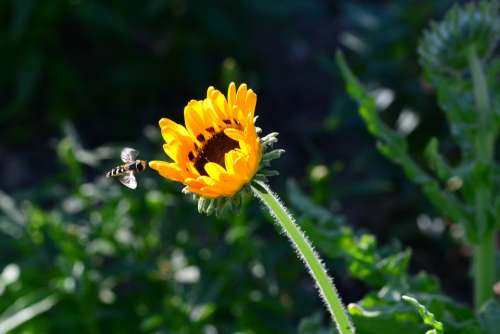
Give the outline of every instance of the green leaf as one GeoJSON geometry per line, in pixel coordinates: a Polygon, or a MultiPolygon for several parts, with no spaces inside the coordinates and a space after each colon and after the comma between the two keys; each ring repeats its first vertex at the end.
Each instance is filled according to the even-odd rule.
{"type": "Polygon", "coordinates": [[[443,324],[439,321],[436,320],[434,314],[428,310],[425,306],[418,302],[418,300],[414,298],[409,296],[403,295],[402,298],[405,301],[413,305],[417,310],[425,324],[433,327],[433,331],[428,331],[427,334],[435,334],[443,332],[443,324]]]}
{"type": "Polygon", "coordinates": [[[407,312],[403,312],[403,308],[395,306],[378,306],[372,309],[368,309],[358,304],[350,304],[348,307],[349,312],[359,333],[368,334],[378,334],[382,333],[387,334],[399,334],[403,333],[408,334],[421,334],[421,330],[415,325],[413,316],[407,312]]]}
{"type": "Polygon", "coordinates": [[[288,187],[290,200],[294,207],[306,216],[300,220],[300,224],[317,247],[329,256],[334,258],[339,257],[345,258],[350,272],[352,276],[378,288],[390,282],[401,281],[407,274],[408,265],[411,254],[410,250],[401,251],[399,247],[383,251],[377,248],[377,241],[373,235],[356,233],[348,226],[344,224],[341,218],[333,215],[329,211],[314,203],[303,193],[295,182],[289,182],[288,187]],[[319,222],[311,220],[313,218],[319,222]]]}
{"type": "Polygon", "coordinates": [[[412,158],[408,153],[406,140],[396,132],[385,125],[380,118],[376,111],[374,99],[365,91],[348,66],[343,55],[340,51],[337,54],[337,62],[346,83],[348,92],[359,104],[359,113],[363,119],[370,133],[378,139],[377,147],[382,154],[394,162],[400,165],[408,178],[417,184],[421,185],[423,190],[434,206],[446,216],[451,218],[455,221],[467,221],[467,214],[464,205],[455,195],[444,191],[437,180],[422,169],[412,158]]]}
{"type": "Polygon", "coordinates": [[[448,164],[444,158],[439,152],[438,145],[439,147],[439,142],[437,138],[433,137],[428,143],[425,150],[425,156],[427,160],[429,166],[431,170],[435,172],[438,177],[442,180],[448,180],[452,175],[451,169],[448,164]]]}
{"type": "MultiPolygon", "coordinates": [[[[359,302],[355,304],[350,304],[348,308],[356,327],[360,333],[367,334],[391,333],[420,334],[425,333],[427,325],[422,323],[422,319],[415,310],[415,306],[401,302],[401,296],[414,290],[413,282],[405,288],[394,286],[386,286],[376,293],[370,293],[359,302]]],[[[411,293],[415,296],[425,305],[432,310],[434,315],[442,319],[443,327],[446,327],[446,333],[461,334],[482,334],[479,324],[475,318],[473,312],[466,306],[462,305],[439,293],[411,293]]],[[[426,315],[429,320],[433,318],[426,315]]],[[[439,329],[439,324],[435,326],[439,329]]]]}

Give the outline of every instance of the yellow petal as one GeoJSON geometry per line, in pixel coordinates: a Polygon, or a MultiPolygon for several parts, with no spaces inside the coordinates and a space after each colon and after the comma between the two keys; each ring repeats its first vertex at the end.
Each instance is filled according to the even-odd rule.
{"type": "Polygon", "coordinates": [[[204,175],[197,177],[198,182],[199,181],[200,181],[206,185],[211,186],[215,185],[216,183],[216,181],[209,177],[204,175]]]}
{"type": "Polygon", "coordinates": [[[243,141],[245,140],[245,136],[243,132],[240,130],[232,128],[228,128],[224,130],[224,134],[231,138],[237,141],[243,141]]]}
{"type": "Polygon", "coordinates": [[[194,192],[206,198],[209,198],[214,199],[222,196],[223,195],[219,192],[209,188],[193,189],[191,190],[188,188],[189,191],[194,192]]]}
{"type": "Polygon", "coordinates": [[[245,84],[241,84],[238,88],[236,95],[236,100],[235,104],[241,108],[242,109],[246,108],[245,107],[245,104],[247,92],[247,85],[245,84]]]}
{"type": "Polygon", "coordinates": [[[207,89],[207,98],[211,98],[211,96],[216,90],[213,86],[209,86],[207,89]]]}
{"type": "MultiPolygon", "coordinates": [[[[210,126],[214,127],[214,129],[217,129],[219,125],[225,117],[220,111],[220,110],[215,107],[213,102],[212,100],[207,98],[208,99],[203,100],[203,108],[208,117],[206,117],[207,122],[210,122],[210,126]]],[[[206,131],[209,126],[207,126],[204,130],[206,131]]]]}
{"type": "Polygon", "coordinates": [[[239,159],[240,157],[237,151],[233,150],[225,154],[225,165],[226,169],[229,174],[233,174],[235,173],[234,166],[235,160],[239,159]]]}
{"type": "Polygon", "coordinates": [[[162,161],[150,161],[149,163],[149,167],[154,170],[158,171],[160,175],[166,178],[176,181],[183,181],[184,178],[182,174],[182,170],[175,164],[173,163],[169,163],[162,161]]]}
{"type": "Polygon", "coordinates": [[[183,183],[189,186],[194,188],[198,188],[205,187],[206,185],[205,183],[200,180],[198,180],[198,176],[197,178],[186,178],[183,183]]]}
{"type": "Polygon", "coordinates": [[[189,134],[184,126],[181,125],[167,118],[163,118],[159,120],[159,125],[161,129],[165,128],[169,128],[171,129],[180,135],[188,136],[189,134]]]}
{"type": "Polygon", "coordinates": [[[257,95],[251,90],[253,89],[249,89],[247,93],[245,104],[245,109],[247,113],[251,115],[252,121],[252,125],[253,123],[253,121],[256,104],[257,100],[257,95]]]}
{"type": "Polygon", "coordinates": [[[245,134],[247,138],[247,141],[252,142],[257,138],[256,129],[254,123],[254,117],[249,113],[246,118],[244,129],[245,134]]]}
{"type": "Polygon", "coordinates": [[[238,160],[244,159],[243,155],[240,152],[236,151],[232,151],[225,154],[225,164],[228,175],[229,175],[233,178],[240,181],[246,180],[248,179],[245,174],[238,172],[238,170],[241,171],[241,162],[238,160]]]}
{"type": "Polygon", "coordinates": [[[217,123],[222,125],[223,120],[230,118],[228,111],[228,107],[227,102],[223,94],[216,90],[211,91],[209,96],[207,96],[207,100],[211,108],[210,108],[216,116],[216,119],[214,119],[217,123]]]}
{"type": "Polygon", "coordinates": [[[228,103],[231,105],[235,104],[236,100],[236,87],[234,83],[235,82],[231,82],[228,88],[228,93],[227,95],[228,103]]]}
{"type": "Polygon", "coordinates": [[[234,195],[235,191],[234,189],[230,189],[225,187],[221,185],[216,186],[218,187],[204,187],[200,188],[200,191],[204,193],[209,195],[218,197],[222,196],[227,197],[234,195]]]}
{"type": "Polygon", "coordinates": [[[248,175],[251,173],[249,173],[251,169],[249,168],[248,163],[244,156],[239,159],[235,160],[234,167],[235,175],[242,175],[242,177],[248,180],[252,178],[255,175],[248,175]]]}
{"type": "Polygon", "coordinates": [[[187,129],[193,138],[196,138],[199,134],[203,132],[206,127],[211,125],[206,125],[204,119],[203,114],[203,110],[202,101],[191,100],[188,104],[184,109],[184,113],[185,123],[187,129]]]}
{"type": "Polygon", "coordinates": [[[186,168],[189,174],[190,174],[194,177],[196,177],[200,176],[199,172],[194,165],[194,163],[190,161],[186,161],[186,168]]]}
{"type": "Polygon", "coordinates": [[[161,133],[164,140],[167,143],[173,140],[177,140],[182,141],[188,144],[190,139],[189,134],[185,127],[165,118],[160,120],[161,133]]]}
{"type": "Polygon", "coordinates": [[[161,133],[165,143],[169,143],[173,141],[177,141],[182,143],[182,145],[185,145],[187,150],[191,150],[194,149],[194,145],[192,137],[183,135],[180,134],[171,128],[165,127],[161,129],[161,133]]]}
{"type": "Polygon", "coordinates": [[[213,179],[218,181],[221,180],[221,175],[223,175],[227,174],[227,172],[223,167],[216,163],[212,162],[209,162],[204,165],[205,170],[209,176],[213,179]]]}
{"type": "Polygon", "coordinates": [[[244,125],[245,127],[246,116],[243,111],[239,106],[235,105],[234,105],[232,109],[233,109],[233,118],[237,120],[238,120],[239,123],[244,125]]]}
{"type": "Polygon", "coordinates": [[[176,141],[172,141],[168,143],[163,145],[163,148],[165,152],[170,158],[178,163],[185,162],[185,161],[187,157],[186,147],[181,143],[183,142],[176,141]]]}

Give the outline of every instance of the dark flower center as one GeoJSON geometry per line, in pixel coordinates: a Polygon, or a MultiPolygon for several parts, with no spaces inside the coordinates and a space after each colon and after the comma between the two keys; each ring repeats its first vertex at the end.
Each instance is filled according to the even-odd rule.
{"type": "Polygon", "coordinates": [[[225,168],[225,154],[231,150],[239,148],[239,144],[238,141],[232,139],[226,135],[223,132],[219,132],[211,137],[203,146],[198,153],[194,162],[194,165],[197,171],[202,175],[209,176],[205,170],[205,164],[209,162],[213,162],[218,164],[225,168]]]}

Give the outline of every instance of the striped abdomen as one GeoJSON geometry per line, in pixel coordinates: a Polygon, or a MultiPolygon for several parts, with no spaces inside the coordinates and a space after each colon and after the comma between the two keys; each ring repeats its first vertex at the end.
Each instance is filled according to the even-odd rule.
{"type": "Polygon", "coordinates": [[[110,177],[119,176],[124,174],[129,171],[128,164],[125,165],[117,166],[106,173],[106,177],[110,177]]]}
{"type": "Polygon", "coordinates": [[[120,176],[125,174],[131,171],[135,173],[143,171],[146,167],[146,161],[141,160],[137,160],[123,165],[118,166],[112,169],[106,173],[106,177],[111,177],[120,176]]]}

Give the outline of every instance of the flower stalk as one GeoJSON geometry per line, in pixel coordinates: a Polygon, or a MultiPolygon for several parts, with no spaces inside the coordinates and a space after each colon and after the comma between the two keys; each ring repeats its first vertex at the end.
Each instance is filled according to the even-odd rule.
{"type": "Polygon", "coordinates": [[[336,288],[332,280],[328,275],[326,269],[321,260],[304,233],[294,221],[292,217],[276,195],[270,189],[265,183],[258,181],[253,181],[251,188],[253,193],[266,207],[292,243],[297,252],[306,265],[318,288],[323,299],[340,334],[354,334],[355,330],[351,322],[341,301],[336,288]]]}
{"type": "Polygon", "coordinates": [[[490,171],[493,160],[495,133],[495,128],[492,127],[494,123],[491,116],[491,109],[487,81],[480,61],[477,55],[475,47],[471,47],[468,54],[469,66],[471,72],[474,91],[475,104],[478,115],[478,126],[479,130],[476,137],[476,162],[478,169],[484,173],[484,177],[480,177],[481,182],[478,183],[475,195],[475,221],[478,232],[478,238],[474,248],[474,257],[473,261],[474,275],[474,302],[477,311],[489,298],[493,297],[493,285],[495,281],[496,274],[495,269],[495,262],[496,242],[495,244],[496,228],[489,221],[488,208],[491,202],[492,195],[490,171]]]}

